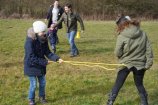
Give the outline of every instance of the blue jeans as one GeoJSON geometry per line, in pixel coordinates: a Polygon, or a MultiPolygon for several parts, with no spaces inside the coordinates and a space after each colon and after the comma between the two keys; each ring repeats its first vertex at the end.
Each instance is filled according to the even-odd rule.
{"type": "Polygon", "coordinates": [[[79,53],[77,48],[75,44],[75,41],[74,40],[77,32],[76,31],[72,31],[68,33],[67,34],[68,40],[70,45],[71,53],[71,55],[78,55],[78,53],[79,53]]]}
{"type": "Polygon", "coordinates": [[[50,40],[51,47],[55,54],[56,50],[57,39],[57,35],[54,35],[49,38],[50,40]]]}
{"type": "Polygon", "coordinates": [[[35,100],[35,92],[37,83],[37,79],[38,79],[39,85],[39,97],[45,97],[45,88],[46,84],[45,75],[41,76],[29,76],[30,83],[29,94],[28,96],[29,100],[35,100]]]}

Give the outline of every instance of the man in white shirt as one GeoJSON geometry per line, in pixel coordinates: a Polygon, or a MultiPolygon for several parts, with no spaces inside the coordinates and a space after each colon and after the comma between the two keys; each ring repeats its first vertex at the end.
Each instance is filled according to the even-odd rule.
{"type": "MultiPolygon", "coordinates": [[[[53,4],[52,5],[51,4],[47,15],[48,25],[48,29],[50,27],[52,23],[57,23],[57,22],[60,18],[61,16],[64,12],[63,8],[60,6],[59,1],[60,0],[55,0],[53,4]]],[[[62,27],[62,23],[58,25],[57,29],[61,29],[62,27]]],[[[57,44],[59,41],[58,40],[58,36],[57,39],[57,44]]]]}

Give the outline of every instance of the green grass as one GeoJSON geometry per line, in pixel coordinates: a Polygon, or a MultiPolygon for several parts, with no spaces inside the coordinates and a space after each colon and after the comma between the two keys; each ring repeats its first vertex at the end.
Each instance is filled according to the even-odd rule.
{"type": "MultiPolygon", "coordinates": [[[[48,100],[48,105],[105,105],[108,97],[107,95],[110,91],[114,83],[118,71],[107,71],[103,69],[99,68],[92,68],[81,66],[74,66],[64,63],[60,65],[56,63],[51,63],[53,64],[48,65],[46,78],[47,80],[46,93],[46,97],[48,100]]],[[[26,31],[32,24],[33,20],[13,20],[1,19],[0,22],[0,105],[28,105],[27,95],[28,95],[29,82],[27,77],[23,75],[23,66],[24,48],[24,44],[26,36],[26,31]]],[[[61,58],[65,60],[84,61],[96,62],[113,63],[118,63],[114,56],[113,52],[115,45],[116,38],[115,25],[114,21],[108,21],[104,22],[100,21],[86,21],[85,24],[86,30],[84,34],[81,34],[81,39],[76,39],[77,45],[80,51],[80,56],[75,58],[69,58],[69,45],[66,38],[65,30],[60,30],[59,33],[60,44],[57,47],[57,53],[61,58]]],[[[150,105],[158,105],[158,67],[157,63],[158,63],[158,25],[158,21],[149,21],[145,22],[143,21],[141,25],[145,32],[147,32],[152,43],[154,54],[154,65],[151,70],[147,71],[145,76],[144,83],[149,95],[149,101],[150,105]]],[[[139,105],[140,100],[138,95],[137,90],[134,84],[132,74],[130,74],[121,90],[119,95],[116,100],[115,105],[139,105]]],[[[38,99],[38,88],[36,94],[36,99],[38,99]]],[[[37,104],[41,105],[40,104],[37,100],[37,104]]]]}

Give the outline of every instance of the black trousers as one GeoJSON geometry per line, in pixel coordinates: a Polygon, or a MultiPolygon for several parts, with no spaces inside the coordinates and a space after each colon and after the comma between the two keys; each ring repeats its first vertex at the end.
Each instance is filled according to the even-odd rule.
{"type": "Polygon", "coordinates": [[[142,69],[143,70],[138,70],[134,67],[130,68],[132,69],[125,68],[121,70],[118,72],[116,80],[112,90],[112,94],[115,94],[117,96],[119,91],[123,85],[126,79],[130,72],[133,72],[134,81],[140,95],[141,94],[147,95],[147,93],[144,87],[143,82],[144,75],[146,70],[142,69]]]}

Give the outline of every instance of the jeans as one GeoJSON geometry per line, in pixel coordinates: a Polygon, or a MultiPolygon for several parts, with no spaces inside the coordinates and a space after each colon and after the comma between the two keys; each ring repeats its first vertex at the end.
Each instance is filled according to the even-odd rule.
{"type": "Polygon", "coordinates": [[[53,50],[55,54],[56,51],[56,45],[58,40],[57,31],[58,30],[54,30],[50,32],[49,32],[48,36],[52,50],[53,50]]]}
{"type": "Polygon", "coordinates": [[[57,35],[54,35],[49,38],[50,39],[50,43],[51,47],[55,54],[56,50],[57,39],[57,35]]]}
{"type": "Polygon", "coordinates": [[[60,43],[59,42],[58,33],[57,35],[58,29],[57,27],[56,38],[56,44],[60,43]]]}
{"type": "Polygon", "coordinates": [[[133,73],[134,81],[140,95],[141,94],[147,94],[147,93],[145,89],[143,84],[143,80],[145,72],[145,70],[144,69],[140,70],[138,70],[134,67],[130,68],[132,69],[125,68],[121,70],[118,72],[116,80],[112,90],[112,94],[114,94],[118,95],[119,90],[120,90],[124,83],[128,75],[132,70],[133,73]]]}
{"type": "Polygon", "coordinates": [[[45,97],[45,88],[46,84],[45,75],[41,76],[29,76],[30,83],[29,94],[28,96],[29,100],[35,100],[35,92],[37,83],[37,79],[38,79],[39,85],[39,97],[45,97]]]}
{"type": "Polygon", "coordinates": [[[77,48],[75,44],[75,41],[74,40],[77,32],[76,31],[72,31],[68,33],[67,34],[68,40],[70,45],[71,53],[71,55],[78,55],[78,53],[79,53],[77,48]]]}

